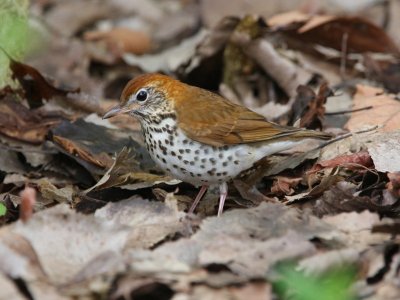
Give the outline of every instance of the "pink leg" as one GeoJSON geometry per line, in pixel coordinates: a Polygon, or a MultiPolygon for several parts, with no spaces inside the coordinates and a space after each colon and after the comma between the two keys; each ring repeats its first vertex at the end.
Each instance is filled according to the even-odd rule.
{"type": "Polygon", "coordinates": [[[192,214],[206,191],[207,191],[208,187],[207,185],[202,185],[202,186],[193,203],[188,212],[190,214],[192,214]]]}
{"type": "Polygon", "coordinates": [[[226,182],[224,182],[219,186],[220,192],[220,196],[218,212],[218,217],[222,215],[224,204],[226,197],[227,197],[228,189],[226,182]]]}

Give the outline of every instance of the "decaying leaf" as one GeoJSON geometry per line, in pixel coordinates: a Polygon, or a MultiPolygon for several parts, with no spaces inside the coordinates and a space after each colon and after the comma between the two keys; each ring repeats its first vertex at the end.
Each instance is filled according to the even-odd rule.
{"type": "Polygon", "coordinates": [[[267,21],[267,23],[283,31],[291,37],[296,39],[302,43],[301,47],[307,47],[307,44],[318,45],[335,49],[342,52],[344,44],[347,53],[363,53],[370,52],[389,53],[399,55],[399,49],[390,37],[386,34],[384,30],[366,19],[358,16],[351,17],[347,16],[335,16],[323,15],[309,16],[299,13],[290,12],[281,16],[274,16],[272,20],[267,21]]]}
{"type": "Polygon", "coordinates": [[[342,166],[351,169],[355,168],[364,167],[368,168],[373,167],[373,162],[370,155],[367,151],[362,151],[357,153],[346,155],[342,155],[329,160],[321,161],[314,165],[313,168],[308,171],[308,173],[313,173],[325,168],[333,168],[338,166],[342,166]]]}
{"type": "Polygon", "coordinates": [[[353,109],[357,109],[369,106],[373,106],[371,109],[352,113],[351,118],[344,127],[352,131],[354,131],[368,127],[372,127],[376,125],[383,127],[378,130],[389,132],[400,128],[400,102],[396,100],[391,96],[384,93],[382,89],[364,85],[357,85],[356,93],[353,98],[353,109]]]}
{"type": "Polygon", "coordinates": [[[40,72],[31,66],[21,63],[10,58],[10,68],[13,74],[13,78],[18,80],[25,92],[25,95],[31,109],[32,108],[36,108],[42,106],[43,104],[42,100],[44,99],[49,100],[55,97],[66,97],[68,93],[75,93],[80,91],[78,90],[66,90],[60,89],[55,87],[46,80],[40,72]]]}
{"type": "Polygon", "coordinates": [[[8,137],[33,144],[39,144],[43,142],[49,130],[59,124],[61,120],[58,116],[55,117],[50,114],[47,116],[39,113],[38,111],[30,110],[15,99],[5,98],[0,103],[0,133],[8,137]]]}
{"type": "Polygon", "coordinates": [[[323,120],[325,113],[325,104],[328,96],[333,96],[333,92],[328,87],[327,83],[323,83],[320,87],[317,95],[315,95],[313,99],[308,103],[307,111],[301,116],[300,123],[300,127],[304,127],[310,129],[318,129],[322,130],[323,126],[323,120]]]}

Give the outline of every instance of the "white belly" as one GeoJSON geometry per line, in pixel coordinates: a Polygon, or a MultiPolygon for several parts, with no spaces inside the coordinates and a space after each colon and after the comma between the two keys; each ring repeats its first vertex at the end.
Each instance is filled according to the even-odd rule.
{"type": "Polygon", "coordinates": [[[278,142],[271,144],[263,144],[239,145],[216,147],[194,141],[188,138],[180,129],[176,129],[176,121],[170,118],[166,118],[155,128],[143,127],[143,131],[147,148],[153,160],[166,172],[177,179],[197,185],[208,184],[216,184],[228,181],[236,176],[244,170],[248,169],[257,161],[263,157],[283,150],[288,148],[294,144],[294,142],[278,142]]]}

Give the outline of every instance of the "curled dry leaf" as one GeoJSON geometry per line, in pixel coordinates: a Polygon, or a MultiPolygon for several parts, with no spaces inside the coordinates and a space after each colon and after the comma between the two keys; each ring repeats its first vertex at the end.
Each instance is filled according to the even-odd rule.
{"type": "Polygon", "coordinates": [[[68,93],[74,93],[79,92],[79,89],[75,90],[68,90],[60,89],[55,87],[47,81],[39,71],[31,66],[21,63],[10,58],[10,67],[12,74],[13,79],[17,79],[23,88],[30,108],[35,108],[39,107],[43,105],[43,99],[49,100],[55,97],[66,97],[68,93]]]}
{"type": "Polygon", "coordinates": [[[104,42],[109,50],[115,55],[113,56],[119,57],[125,53],[130,53],[140,55],[147,53],[151,50],[152,46],[151,40],[149,36],[145,33],[140,31],[136,31],[128,28],[114,28],[107,31],[89,31],[84,34],[84,39],[88,41],[97,41],[104,42]]]}
{"type": "Polygon", "coordinates": [[[106,168],[111,166],[112,160],[107,154],[103,153],[96,155],[93,154],[86,149],[76,143],[75,142],[60,136],[53,135],[52,138],[53,142],[57,144],[68,152],[71,156],[75,156],[83,160],[101,168],[106,168]]]}
{"type": "Polygon", "coordinates": [[[325,113],[325,104],[328,97],[333,96],[333,92],[328,86],[326,82],[320,86],[317,96],[316,94],[313,99],[309,102],[307,110],[303,115],[300,120],[300,127],[311,129],[318,129],[322,130],[323,126],[323,120],[325,113]]]}
{"type": "Polygon", "coordinates": [[[280,176],[276,176],[273,185],[271,189],[271,192],[275,194],[282,195],[280,194],[287,195],[291,195],[295,192],[294,189],[302,180],[302,178],[292,178],[280,176]]]}
{"type": "Polygon", "coordinates": [[[362,167],[370,168],[374,166],[370,154],[366,151],[362,151],[357,153],[346,155],[341,155],[329,160],[321,161],[317,163],[307,172],[308,174],[317,172],[325,168],[333,168],[338,166],[342,166],[351,169],[356,169],[362,167]]]}

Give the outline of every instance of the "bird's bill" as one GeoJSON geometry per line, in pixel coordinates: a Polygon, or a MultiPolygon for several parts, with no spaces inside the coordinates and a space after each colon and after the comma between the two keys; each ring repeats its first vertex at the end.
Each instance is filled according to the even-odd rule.
{"type": "Polygon", "coordinates": [[[126,113],[130,111],[130,109],[126,108],[122,108],[118,105],[109,110],[109,111],[104,114],[103,119],[107,119],[118,115],[126,113]]]}

